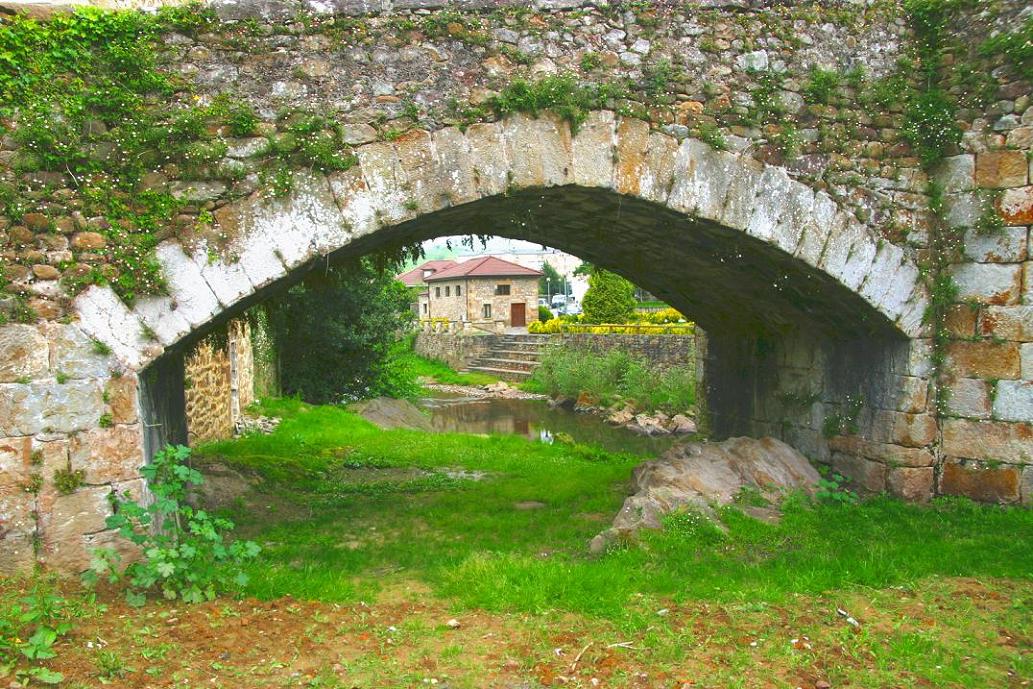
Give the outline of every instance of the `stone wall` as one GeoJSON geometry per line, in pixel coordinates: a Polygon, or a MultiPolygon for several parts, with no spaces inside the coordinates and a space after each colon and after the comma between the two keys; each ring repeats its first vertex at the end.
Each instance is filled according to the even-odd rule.
{"type": "Polygon", "coordinates": [[[553,336],[553,340],[563,346],[598,353],[603,353],[613,350],[619,350],[647,360],[658,366],[697,366],[696,351],[696,335],[645,335],[615,334],[609,335],[581,333],[564,333],[553,336]]]}
{"type": "Polygon", "coordinates": [[[235,423],[240,419],[243,410],[254,401],[254,363],[249,323],[244,319],[233,319],[217,337],[210,336],[198,342],[185,357],[184,366],[185,410],[190,445],[232,437],[235,423]]]}
{"type": "Polygon", "coordinates": [[[471,360],[485,356],[495,343],[499,340],[499,336],[481,333],[435,333],[421,332],[416,335],[414,342],[414,348],[417,354],[427,358],[444,362],[453,368],[460,369],[465,368],[471,360]]]}

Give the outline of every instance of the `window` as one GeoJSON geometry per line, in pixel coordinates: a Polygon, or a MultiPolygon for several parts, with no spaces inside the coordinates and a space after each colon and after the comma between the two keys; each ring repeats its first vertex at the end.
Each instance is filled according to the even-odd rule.
{"type": "Polygon", "coordinates": [[[440,298],[441,296],[441,291],[440,287],[436,287],[435,290],[435,297],[440,298]]]}
{"type": "Polygon", "coordinates": [[[492,309],[490,303],[485,303],[482,307],[483,318],[488,319],[492,319],[492,309]]]}
{"type": "Polygon", "coordinates": [[[445,289],[445,296],[447,297],[451,296],[451,290],[450,286],[446,286],[445,289]]]}
{"type": "Polygon", "coordinates": [[[461,286],[457,285],[455,288],[455,295],[458,296],[456,297],[461,296],[461,286]]]}
{"type": "Polygon", "coordinates": [[[495,290],[495,294],[501,296],[510,295],[510,284],[497,284],[495,290]]]}
{"type": "Polygon", "coordinates": [[[423,303],[422,306],[424,315],[428,313],[428,305],[427,303],[423,303]]]}
{"type": "Polygon", "coordinates": [[[429,276],[433,274],[434,270],[432,269],[425,269],[421,272],[423,273],[423,278],[429,277],[429,276]]]}

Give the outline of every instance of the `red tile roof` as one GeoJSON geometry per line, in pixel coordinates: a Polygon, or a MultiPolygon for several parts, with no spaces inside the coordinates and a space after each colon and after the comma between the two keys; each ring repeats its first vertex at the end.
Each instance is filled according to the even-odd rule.
{"type": "Polygon", "coordinates": [[[427,270],[440,271],[451,267],[457,265],[454,260],[443,259],[445,260],[430,260],[406,272],[397,275],[395,278],[410,287],[414,287],[424,283],[423,271],[427,270]]]}
{"type": "Polygon", "coordinates": [[[478,277],[541,277],[542,272],[491,256],[481,258],[466,261],[438,271],[423,280],[429,282],[450,279],[478,277]]]}

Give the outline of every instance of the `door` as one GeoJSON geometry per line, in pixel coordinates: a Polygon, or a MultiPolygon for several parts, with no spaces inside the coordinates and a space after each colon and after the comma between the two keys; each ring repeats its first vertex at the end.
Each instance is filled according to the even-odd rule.
{"type": "Polygon", "coordinates": [[[511,327],[522,327],[526,326],[526,320],[525,303],[511,303],[511,327]]]}

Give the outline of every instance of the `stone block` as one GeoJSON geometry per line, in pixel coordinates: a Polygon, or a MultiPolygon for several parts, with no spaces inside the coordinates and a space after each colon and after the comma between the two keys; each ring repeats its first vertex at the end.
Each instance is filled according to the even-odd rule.
{"type": "Polygon", "coordinates": [[[975,225],[983,213],[985,208],[983,198],[976,192],[964,192],[955,194],[949,194],[944,197],[944,220],[950,227],[966,227],[975,225]]]}
{"type": "Polygon", "coordinates": [[[0,438],[0,490],[17,491],[29,478],[33,445],[31,436],[0,438]]]}
{"type": "Polygon", "coordinates": [[[203,242],[192,252],[191,259],[198,268],[202,277],[211,289],[220,304],[225,308],[233,305],[252,293],[253,287],[250,280],[240,263],[233,257],[223,257],[220,252],[209,253],[207,245],[203,242]]]}
{"type": "Polygon", "coordinates": [[[640,195],[642,178],[646,167],[646,156],[649,146],[650,129],[649,124],[641,120],[629,118],[621,118],[616,126],[615,133],[616,138],[615,149],[616,162],[614,172],[614,188],[620,193],[635,196],[640,195]]]}
{"type": "MultiPolygon", "coordinates": [[[[996,393],[993,403],[993,415],[996,420],[1023,422],[1028,424],[1033,423],[1033,381],[1025,380],[1000,380],[996,386],[996,393]]],[[[1033,446],[1029,449],[1033,454],[1033,446]]]]}
{"type": "Polygon", "coordinates": [[[861,284],[870,271],[878,251],[878,243],[865,231],[851,247],[841,271],[836,276],[843,285],[855,291],[861,284]]]}
{"type": "Polygon", "coordinates": [[[923,378],[907,376],[897,377],[898,382],[898,393],[895,410],[910,413],[917,413],[927,411],[929,382],[923,378]]]}
{"type": "Polygon", "coordinates": [[[965,235],[965,257],[972,261],[984,263],[1016,263],[1024,261],[1027,256],[1027,229],[1023,227],[1005,227],[1001,231],[990,234],[982,234],[974,230],[967,231],[965,235]]]}
{"type": "Polygon", "coordinates": [[[830,196],[822,190],[815,194],[810,218],[804,223],[799,244],[794,255],[812,267],[817,265],[830,235],[834,232],[833,223],[845,221],[845,215],[838,212],[838,206],[830,196]]]}
{"type": "Polygon", "coordinates": [[[406,203],[410,201],[406,186],[407,179],[405,171],[401,165],[394,145],[388,142],[375,142],[356,148],[355,152],[360,162],[361,171],[369,192],[369,199],[373,203],[382,225],[398,223],[413,217],[414,211],[406,209],[406,203]]]}
{"type": "Polygon", "coordinates": [[[976,331],[978,316],[978,309],[968,304],[953,304],[947,311],[944,323],[946,330],[952,338],[967,339],[974,337],[976,335],[976,331]]]}
{"type": "Polygon", "coordinates": [[[1001,194],[996,203],[998,211],[1006,223],[1010,225],[1028,225],[1033,224],[1033,185],[1018,188],[1008,189],[1001,194]]]}
{"type": "Polygon", "coordinates": [[[44,377],[49,374],[49,345],[46,337],[33,326],[18,324],[0,325],[0,383],[11,383],[44,377]]]}
{"type": "MultiPolygon", "coordinates": [[[[745,230],[749,225],[757,208],[758,200],[764,190],[765,173],[766,169],[758,165],[738,164],[731,168],[726,191],[724,197],[724,204],[719,216],[720,223],[726,227],[738,230],[745,230]]],[[[767,207],[764,213],[777,217],[778,209],[767,207]]]]}
{"type": "Polygon", "coordinates": [[[972,378],[960,378],[953,381],[948,387],[949,395],[947,402],[947,410],[950,415],[979,419],[989,419],[991,414],[990,390],[989,385],[985,380],[972,378]]]}
{"type": "Polygon", "coordinates": [[[74,379],[106,377],[116,365],[114,357],[109,354],[98,353],[95,343],[77,326],[73,324],[47,323],[44,329],[49,343],[50,365],[52,370],[74,379]]]}
{"type": "Polygon", "coordinates": [[[1022,285],[1022,266],[1015,264],[967,263],[952,266],[950,271],[959,289],[959,300],[972,300],[988,304],[1013,304],[1019,302],[1022,285]]]}
{"type": "Polygon", "coordinates": [[[379,228],[382,224],[377,207],[360,168],[352,168],[348,170],[331,173],[328,178],[329,186],[341,211],[342,223],[332,234],[326,230],[334,228],[325,228],[316,238],[316,248],[321,254],[326,254],[354,239],[368,234],[379,228]]]}
{"type": "Polygon", "coordinates": [[[105,530],[105,520],[112,510],[107,498],[111,490],[108,486],[95,487],[83,486],[70,495],[56,497],[51,511],[44,519],[43,531],[47,563],[58,571],[71,572],[81,572],[88,568],[91,555],[84,535],[105,530]]]}
{"type": "Polygon", "coordinates": [[[0,437],[32,435],[39,433],[68,433],[96,426],[103,408],[99,386],[95,381],[69,381],[63,384],[53,383],[36,383],[25,385],[0,384],[0,437]]]}
{"type": "Polygon", "coordinates": [[[833,452],[832,457],[832,464],[833,470],[845,477],[859,490],[869,493],[877,493],[886,490],[888,469],[886,465],[860,457],[846,455],[833,452]]]}
{"type": "Polygon", "coordinates": [[[1019,345],[1013,342],[975,341],[954,341],[947,346],[948,362],[951,371],[957,376],[974,378],[1019,379],[1020,370],[1019,345]]]}
{"type": "Polygon", "coordinates": [[[949,458],[943,465],[940,478],[939,493],[947,495],[965,496],[976,501],[994,503],[1016,503],[1020,497],[1020,489],[1021,467],[1010,465],[996,465],[968,460],[949,458]]]}
{"type": "Polygon", "coordinates": [[[134,301],[133,312],[146,327],[147,333],[163,345],[168,346],[177,342],[191,331],[192,327],[185,314],[180,312],[172,298],[168,296],[145,296],[134,301]]]}
{"type": "Polygon", "coordinates": [[[874,413],[872,425],[872,440],[883,443],[913,448],[919,448],[929,446],[935,441],[937,429],[935,418],[930,414],[911,414],[886,410],[879,410],[874,413]]]}
{"type": "Polygon", "coordinates": [[[614,184],[614,155],[616,120],[614,113],[609,111],[591,112],[572,139],[572,179],[575,184],[586,187],[612,188],[614,184]]]}
{"type": "Polygon", "coordinates": [[[980,315],[978,333],[985,337],[992,337],[998,339],[1021,341],[1033,341],[1033,305],[999,306],[991,305],[983,309],[980,315]]]}
{"type": "Polygon", "coordinates": [[[944,159],[934,172],[935,179],[941,184],[944,191],[950,193],[969,190],[973,189],[975,178],[975,156],[970,154],[952,156],[944,159]]]}
{"type": "Polygon", "coordinates": [[[895,322],[898,328],[913,341],[920,341],[931,336],[931,325],[925,322],[925,317],[928,311],[929,304],[928,293],[920,284],[916,284],[916,290],[901,310],[901,314],[897,318],[895,322]]]}
{"type": "Polygon", "coordinates": [[[505,192],[510,184],[509,173],[510,166],[501,123],[476,123],[469,127],[466,133],[474,168],[474,176],[477,181],[477,187],[480,197],[497,195],[505,192]]]}
{"type": "Polygon", "coordinates": [[[108,406],[114,424],[126,424],[135,423],[138,419],[137,377],[131,373],[109,379],[105,388],[107,394],[108,406]]]}
{"type": "MultiPolygon", "coordinates": [[[[477,182],[469,142],[464,134],[454,126],[434,132],[432,136],[434,146],[443,176],[441,183],[452,205],[458,205],[478,199],[477,182]]],[[[330,186],[334,186],[332,175],[330,186]]]]}
{"type": "MultiPolygon", "coordinates": [[[[891,288],[897,280],[902,268],[906,267],[903,250],[891,243],[886,241],[877,244],[877,251],[872,263],[859,288],[859,294],[871,304],[876,305],[881,304],[881,299],[891,288]]],[[[917,270],[912,274],[906,274],[901,276],[909,295],[914,286],[914,282],[917,277],[917,270]]]]}
{"type": "Polygon", "coordinates": [[[907,467],[895,467],[888,470],[886,481],[888,491],[893,495],[909,501],[926,502],[930,500],[934,493],[935,488],[934,471],[932,467],[915,468],[907,467]]]}
{"type": "Polygon", "coordinates": [[[883,464],[894,466],[904,466],[917,467],[932,466],[935,462],[935,457],[928,449],[907,447],[864,439],[856,436],[835,436],[828,439],[829,448],[841,454],[862,457],[883,464]]]}
{"type": "Polygon", "coordinates": [[[980,421],[964,419],[945,419],[943,423],[942,452],[947,455],[969,459],[1002,461],[1018,464],[1033,464],[1033,425],[1026,423],[995,421],[980,421]]]}
{"type": "Polygon", "coordinates": [[[75,435],[71,438],[70,451],[70,462],[73,470],[84,470],[87,484],[100,484],[131,480],[139,475],[139,468],[144,463],[141,428],[135,424],[92,429],[75,435]]]}
{"type": "Polygon", "coordinates": [[[563,185],[571,182],[572,146],[570,129],[567,124],[554,115],[532,118],[522,114],[514,114],[503,121],[503,135],[509,167],[511,185],[517,188],[528,188],[563,185]]]}
{"type": "Polygon", "coordinates": [[[1020,348],[1020,359],[1021,377],[1025,380],[1033,380],[1033,343],[1023,343],[1020,348]]]}
{"type": "Polygon", "coordinates": [[[1028,162],[1024,152],[1011,150],[1000,150],[981,153],[976,156],[975,167],[975,180],[977,187],[999,189],[1022,186],[1027,184],[1028,176],[1028,162]]]}
{"type": "Polygon", "coordinates": [[[431,135],[426,130],[410,130],[397,139],[394,143],[399,162],[406,175],[406,185],[409,196],[405,203],[411,208],[415,204],[418,213],[427,213],[442,209],[450,204],[449,190],[443,183],[445,172],[439,165],[431,135]]]}
{"type": "Polygon", "coordinates": [[[721,222],[728,191],[734,176],[748,174],[751,169],[730,153],[716,150],[696,139],[686,139],[680,144],[676,158],[674,182],[668,200],[668,207],[707,220],[721,222]]]}
{"type": "Polygon", "coordinates": [[[130,368],[139,369],[146,358],[146,352],[149,342],[145,339],[142,321],[125,306],[109,287],[91,286],[75,299],[75,310],[79,317],[79,326],[85,334],[108,345],[119,360],[130,368]]]}
{"type": "Polygon", "coordinates": [[[1033,304],[1033,261],[1028,261],[1023,263],[1022,294],[1022,299],[1025,304],[1033,304]]]}
{"type": "Polygon", "coordinates": [[[675,138],[655,131],[649,134],[648,145],[639,183],[639,196],[644,199],[666,205],[674,182],[676,161],[679,148],[679,143],[675,138]]]}
{"type": "Polygon", "coordinates": [[[6,489],[0,484],[0,551],[3,555],[0,559],[0,574],[5,576],[29,572],[35,563],[34,545],[35,525],[33,514],[35,507],[34,500],[19,487],[12,489],[6,489]]]}

